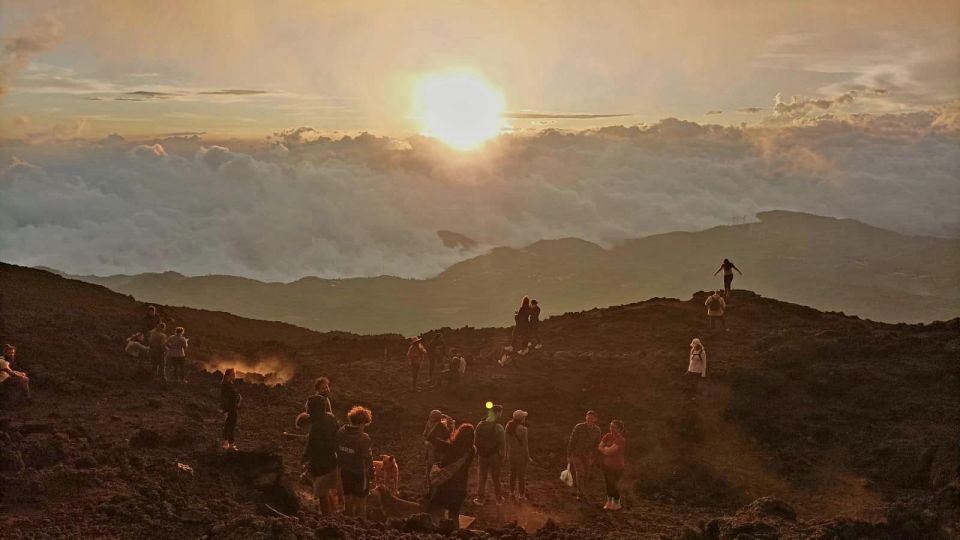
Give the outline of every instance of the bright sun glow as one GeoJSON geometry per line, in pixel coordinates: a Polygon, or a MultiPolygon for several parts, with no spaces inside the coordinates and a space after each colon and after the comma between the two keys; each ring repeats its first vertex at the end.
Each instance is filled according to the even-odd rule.
{"type": "Polygon", "coordinates": [[[417,85],[415,102],[416,114],[422,124],[422,134],[435,137],[455,148],[463,150],[475,148],[500,133],[504,108],[503,96],[480,77],[468,74],[449,74],[427,77],[417,85]]]}

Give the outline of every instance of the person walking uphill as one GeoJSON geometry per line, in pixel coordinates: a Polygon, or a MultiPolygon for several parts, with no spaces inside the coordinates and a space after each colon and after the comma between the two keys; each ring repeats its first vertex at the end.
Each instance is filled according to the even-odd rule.
{"type": "Polygon", "coordinates": [[[725,294],[728,298],[731,291],[731,287],[734,276],[733,272],[734,270],[742,276],[743,275],[739,268],[729,260],[725,258],[718,269],[714,274],[715,277],[719,272],[723,271],[724,287],[725,294]]]}
{"type": "Polygon", "coordinates": [[[331,490],[335,489],[338,483],[338,477],[337,438],[340,427],[338,421],[329,408],[329,400],[319,399],[308,403],[311,427],[307,440],[307,444],[300,463],[305,466],[307,474],[311,481],[321,515],[332,515],[334,511],[334,502],[331,496],[331,490]]]}
{"type": "Polygon", "coordinates": [[[527,467],[532,461],[530,456],[527,421],[528,413],[522,410],[515,410],[512,416],[512,420],[506,424],[506,441],[508,460],[510,468],[510,493],[518,503],[526,499],[526,492],[525,476],[527,467]]]}
{"type": "Polygon", "coordinates": [[[237,450],[235,443],[235,432],[238,420],[238,414],[242,399],[242,397],[234,386],[235,376],[235,372],[234,368],[229,368],[224,372],[221,384],[221,408],[225,416],[225,420],[222,435],[222,440],[221,447],[224,449],[237,450]]]}
{"type": "Polygon", "coordinates": [[[726,332],[727,328],[725,321],[725,310],[726,304],[721,294],[723,292],[718,290],[708,297],[705,303],[707,310],[707,314],[710,321],[710,329],[714,329],[715,325],[715,320],[718,320],[726,332]]]}
{"type": "Polygon", "coordinates": [[[184,370],[186,355],[186,351],[188,347],[188,339],[184,336],[185,330],[183,327],[177,327],[173,336],[167,339],[165,346],[165,356],[170,359],[173,372],[173,379],[180,383],[185,383],[184,370]]]}
{"type": "Polygon", "coordinates": [[[428,353],[422,342],[422,338],[418,336],[413,338],[407,352],[407,358],[410,363],[412,378],[412,388],[414,392],[418,392],[418,375],[423,362],[424,356],[428,353]]]}
{"type": "Polygon", "coordinates": [[[337,455],[340,468],[340,474],[345,500],[345,506],[344,513],[349,516],[366,518],[366,501],[370,488],[370,483],[373,476],[373,462],[371,450],[372,442],[370,436],[363,430],[372,423],[372,410],[361,406],[355,406],[346,414],[349,424],[342,426],[336,436],[337,446],[337,455]]]}
{"type": "Polygon", "coordinates": [[[529,319],[529,334],[530,340],[533,344],[535,349],[542,349],[542,341],[539,334],[540,318],[541,309],[537,300],[531,300],[531,309],[529,319]]]}
{"type": "Polygon", "coordinates": [[[469,471],[476,454],[475,441],[475,430],[473,424],[463,423],[447,440],[435,442],[443,457],[439,464],[431,472],[430,478],[432,493],[429,504],[430,513],[442,518],[445,510],[448,518],[459,524],[460,511],[467,494],[469,471]]]}
{"type": "Polygon", "coordinates": [[[165,323],[160,322],[158,326],[151,331],[148,339],[149,351],[149,355],[154,365],[155,373],[157,377],[161,382],[166,381],[166,350],[165,345],[168,338],[165,332],[166,327],[165,323]]]}
{"type": "Polygon", "coordinates": [[[687,379],[688,398],[692,401],[696,399],[700,379],[706,377],[707,359],[706,352],[699,338],[693,338],[690,344],[690,348],[688,370],[686,375],[687,379]]]}
{"type": "Polygon", "coordinates": [[[505,431],[503,426],[498,423],[503,410],[502,406],[497,404],[490,409],[485,419],[478,423],[476,427],[476,444],[479,463],[479,472],[478,493],[473,502],[476,506],[483,506],[485,499],[485,491],[488,475],[493,484],[495,499],[495,504],[499,506],[503,500],[501,489],[501,469],[506,452],[505,431]]]}
{"type": "Polygon", "coordinates": [[[598,454],[597,447],[601,438],[601,431],[598,425],[598,415],[591,410],[586,412],[585,421],[577,424],[572,430],[567,447],[567,456],[571,471],[573,475],[575,494],[578,500],[582,499],[584,487],[589,480],[590,473],[596,464],[598,454]]]}
{"type": "Polygon", "coordinates": [[[603,508],[607,510],[621,510],[622,504],[619,483],[625,468],[625,451],[626,447],[625,430],[623,422],[619,420],[613,420],[610,424],[610,431],[603,436],[597,448],[603,456],[601,467],[604,475],[607,495],[607,501],[603,508]]]}

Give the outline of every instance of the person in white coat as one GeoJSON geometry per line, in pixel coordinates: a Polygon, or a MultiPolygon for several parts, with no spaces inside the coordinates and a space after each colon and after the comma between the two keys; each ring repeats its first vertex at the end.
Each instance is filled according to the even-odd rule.
{"type": "Polygon", "coordinates": [[[707,354],[699,338],[693,338],[690,344],[689,362],[686,376],[687,378],[687,386],[690,400],[695,400],[698,394],[698,388],[700,379],[705,378],[707,370],[707,354]]]}

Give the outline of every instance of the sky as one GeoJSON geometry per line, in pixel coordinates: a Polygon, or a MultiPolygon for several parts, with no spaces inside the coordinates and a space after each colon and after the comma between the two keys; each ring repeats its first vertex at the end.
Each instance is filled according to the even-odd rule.
{"type": "Polygon", "coordinates": [[[574,235],[607,245],[645,234],[710,227],[777,207],[852,218],[907,234],[960,235],[960,2],[806,1],[521,2],[107,1],[0,1],[0,260],[96,274],[175,270],[190,274],[229,273],[272,280],[389,274],[423,278],[492,246],[574,235]],[[429,136],[416,105],[421,81],[448,73],[470,73],[503,98],[501,133],[475,149],[457,150],[429,136]],[[437,230],[457,231],[479,242],[470,250],[451,249],[438,240],[437,230]]]}

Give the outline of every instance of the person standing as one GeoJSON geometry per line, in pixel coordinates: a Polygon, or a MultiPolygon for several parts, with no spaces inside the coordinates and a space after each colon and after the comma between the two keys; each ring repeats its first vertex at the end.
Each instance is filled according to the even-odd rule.
{"type": "Polygon", "coordinates": [[[721,291],[718,290],[709,296],[706,301],[707,313],[710,323],[710,330],[714,329],[716,320],[718,320],[726,332],[728,330],[725,321],[725,310],[726,304],[721,291]]]}
{"type": "Polygon", "coordinates": [[[407,352],[407,358],[410,363],[412,378],[412,386],[413,392],[418,392],[418,375],[422,365],[424,357],[427,353],[426,349],[423,345],[421,337],[418,336],[413,338],[407,352]]]}
{"type": "Polygon", "coordinates": [[[348,424],[340,428],[336,436],[337,446],[337,456],[340,469],[340,475],[345,501],[344,513],[349,516],[366,518],[366,501],[373,475],[373,462],[371,450],[372,442],[370,437],[364,429],[372,423],[372,410],[359,405],[351,408],[347,415],[348,424]]]}
{"type": "Polygon", "coordinates": [[[227,368],[224,373],[221,384],[221,408],[225,416],[225,420],[222,435],[222,439],[221,448],[237,451],[235,444],[235,431],[237,426],[239,409],[243,398],[234,386],[235,376],[235,368],[227,368]]]}
{"type": "Polygon", "coordinates": [[[140,332],[149,339],[149,336],[152,331],[160,325],[161,319],[155,306],[151,305],[147,307],[147,311],[141,319],[140,326],[140,332]]]}
{"type": "Polygon", "coordinates": [[[444,518],[443,513],[459,527],[459,516],[464,500],[466,499],[470,468],[476,455],[474,426],[469,423],[462,423],[447,440],[441,440],[434,442],[443,456],[437,468],[433,470],[430,478],[432,493],[429,503],[430,514],[444,518]]]}
{"type": "Polygon", "coordinates": [[[311,429],[309,433],[305,450],[301,460],[311,481],[315,497],[317,498],[321,515],[332,515],[334,511],[334,502],[330,492],[337,488],[339,476],[337,452],[338,447],[337,438],[340,427],[336,418],[329,409],[329,401],[316,400],[314,409],[310,414],[311,429]]]}
{"type": "Polygon", "coordinates": [[[431,410],[422,435],[426,451],[426,458],[425,462],[426,468],[426,484],[429,489],[430,483],[430,472],[433,466],[440,462],[440,454],[436,447],[435,442],[442,440],[447,440],[451,434],[451,430],[447,427],[448,423],[444,422],[445,415],[439,410],[431,410]]]}
{"type": "Polygon", "coordinates": [[[525,354],[529,343],[529,338],[530,316],[531,310],[529,297],[524,296],[518,309],[515,313],[515,325],[512,338],[514,350],[517,354],[525,354]]]}
{"type": "Polygon", "coordinates": [[[728,259],[725,258],[718,269],[714,274],[715,277],[719,272],[723,271],[724,289],[726,297],[729,297],[731,291],[731,287],[734,276],[733,272],[734,270],[742,276],[743,275],[739,268],[728,259]]]}
{"type": "Polygon", "coordinates": [[[322,418],[325,411],[333,412],[332,404],[330,399],[331,387],[330,379],[325,376],[321,376],[315,380],[314,386],[315,394],[310,396],[305,404],[305,412],[311,415],[311,425],[313,425],[313,419],[317,419],[322,418]]]}
{"type": "Polygon", "coordinates": [[[479,468],[478,495],[472,502],[478,506],[483,506],[485,499],[485,491],[488,475],[492,481],[495,497],[495,503],[498,507],[503,501],[500,481],[502,466],[506,452],[505,429],[499,422],[503,409],[502,405],[496,404],[488,412],[486,418],[476,425],[476,443],[479,468]]]}
{"type": "Polygon", "coordinates": [[[601,431],[598,425],[598,417],[595,411],[589,409],[585,416],[585,421],[577,424],[573,429],[568,440],[567,451],[567,456],[574,482],[575,497],[580,501],[584,494],[584,488],[589,480],[591,471],[595,467],[598,455],[597,447],[601,439],[601,431]]]}
{"type": "Polygon", "coordinates": [[[436,375],[438,368],[444,364],[447,354],[447,347],[444,339],[442,333],[438,332],[433,338],[427,350],[428,362],[428,386],[432,388],[437,385],[436,375]]]}
{"type": "Polygon", "coordinates": [[[173,336],[168,339],[165,344],[165,356],[170,359],[173,372],[173,379],[179,383],[185,383],[184,370],[185,364],[186,350],[188,347],[188,338],[184,337],[185,329],[182,327],[177,327],[173,336]]]}
{"type": "Polygon", "coordinates": [[[700,378],[706,378],[707,360],[707,356],[704,348],[699,338],[693,338],[690,344],[688,370],[686,375],[687,379],[688,398],[692,401],[695,400],[698,394],[700,378]]]}
{"type": "Polygon", "coordinates": [[[623,422],[619,420],[613,420],[610,424],[610,431],[603,436],[597,448],[603,456],[601,467],[604,475],[607,495],[607,501],[603,508],[607,510],[621,510],[622,504],[619,483],[623,475],[625,467],[626,432],[623,422]]]}
{"type": "Polygon", "coordinates": [[[541,307],[536,299],[531,301],[531,307],[529,319],[529,330],[530,342],[534,344],[535,349],[542,349],[542,342],[539,333],[541,307]]]}
{"type": "Polygon", "coordinates": [[[157,327],[152,330],[149,336],[149,356],[153,362],[156,376],[162,382],[166,381],[166,350],[165,346],[167,339],[165,332],[166,327],[165,323],[160,322],[157,327]]]}
{"type": "Polygon", "coordinates": [[[521,410],[515,410],[512,416],[512,420],[507,423],[506,430],[506,443],[508,459],[510,467],[510,488],[511,494],[518,503],[526,499],[525,476],[527,467],[532,461],[530,454],[527,422],[528,412],[521,410]]]}
{"type": "Polygon", "coordinates": [[[16,384],[24,398],[28,402],[32,402],[32,398],[29,383],[29,378],[25,372],[13,369],[12,365],[16,356],[16,348],[9,344],[4,345],[2,358],[0,358],[0,385],[8,380],[16,384]]]}

